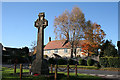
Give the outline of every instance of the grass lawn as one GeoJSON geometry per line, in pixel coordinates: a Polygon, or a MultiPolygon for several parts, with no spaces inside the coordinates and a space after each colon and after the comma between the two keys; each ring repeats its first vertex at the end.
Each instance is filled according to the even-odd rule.
{"type": "MultiPolygon", "coordinates": [[[[77,68],[88,69],[98,69],[98,67],[92,66],[85,66],[77,65],[77,68]]],[[[66,65],[58,65],[58,67],[63,67],[63,68],[68,66],[66,65]]],[[[69,67],[75,68],[75,65],[69,65],[69,67]]]]}
{"type": "MultiPolygon", "coordinates": [[[[70,73],[70,77],[68,79],[67,77],[67,73],[62,72],[58,72],[58,75],[57,80],[106,80],[104,79],[96,76],[92,76],[84,74],[78,74],[78,75],[76,78],[75,73],[70,73]]],[[[2,80],[20,80],[19,78],[19,74],[20,70],[18,69],[16,70],[16,74],[13,74],[14,70],[11,68],[2,67],[2,80]]],[[[54,74],[50,75],[52,76],[30,76],[32,75],[27,76],[23,76],[23,79],[22,80],[54,80],[54,74]]],[[[27,69],[23,69],[23,73],[29,72],[29,70],[27,69]]]]}
{"type": "MultiPolygon", "coordinates": [[[[93,66],[87,66],[77,65],[77,68],[80,69],[89,69],[98,70],[111,71],[120,71],[120,68],[110,68],[112,67],[104,68],[100,68],[93,66]]],[[[58,67],[65,68],[68,66],[66,65],[58,65],[58,67]]],[[[69,67],[75,68],[75,65],[69,65],[69,67]]]]}

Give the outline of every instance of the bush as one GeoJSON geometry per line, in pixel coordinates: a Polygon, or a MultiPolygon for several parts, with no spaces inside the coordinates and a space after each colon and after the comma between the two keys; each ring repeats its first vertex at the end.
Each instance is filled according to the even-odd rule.
{"type": "Polygon", "coordinates": [[[44,58],[48,58],[48,56],[46,55],[44,55],[44,58]]]}
{"type": "Polygon", "coordinates": [[[66,65],[67,64],[67,60],[63,59],[58,59],[57,64],[60,65],[66,65]]]}
{"type": "Polygon", "coordinates": [[[99,59],[101,60],[99,61],[101,66],[104,67],[108,67],[109,65],[108,66],[108,62],[107,58],[104,57],[99,59]]]}
{"type": "Polygon", "coordinates": [[[81,55],[77,55],[77,58],[81,57],[79,56],[81,55]]]}
{"type": "Polygon", "coordinates": [[[48,64],[54,64],[52,65],[56,64],[56,60],[53,58],[49,58],[48,62],[50,63],[48,64]]]}
{"type": "Polygon", "coordinates": [[[109,57],[108,59],[109,67],[120,68],[120,57],[109,57]]]}
{"type": "Polygon", "coordinates": [[[94,61],[90,58],[87,59],[87,64],[88,66],[92,66],[94,63],[94,61]]]}
{"type": "Polygon", "coordinates": [[[98,68],[100,68],[101,67],[99,63],[100,62],[96,62],[95,64],[94,62],[94,66],[98,68]]]}
{"type": "Polygon", "coordinates": [[[120,68],[120,57],[101,57],[100,60],[100,65],[103,67],[107,67],[120,68]]]}
{"type": "Polygon", "coordinates": [[[70,59],[69,58],[68,63],[69,65],[73,65],[78,64],[78,62],[74,60],[70,59]]]}
{"type": "Polygon", "coordinates": [[[79,65],[85,65],[85,60],[81,58],[79,60],[79,65]]]}

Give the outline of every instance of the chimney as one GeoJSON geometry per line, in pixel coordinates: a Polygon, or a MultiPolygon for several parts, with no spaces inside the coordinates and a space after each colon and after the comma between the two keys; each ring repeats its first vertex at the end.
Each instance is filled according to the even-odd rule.
{"type": "Polygon", "coordinates": [[[49,43],[51,41],[51,37],[49,37],[49,43]]]}

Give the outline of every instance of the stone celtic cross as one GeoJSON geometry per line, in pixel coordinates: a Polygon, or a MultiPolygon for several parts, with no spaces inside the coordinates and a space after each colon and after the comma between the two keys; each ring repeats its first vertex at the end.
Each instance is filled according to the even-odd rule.
{"type": "Polygon", "coordinates": [[[39,17],[35,22],[35,26],[38,30],[37,43],[37,47],[36,51],[37,49],[36,54],[36,58],[32,63],[32,73],[35,74],[48,74],[49,72],[48,65],[46,61],[46,60],[43,59],[43,57],[44,51],[43,53],[44,49],[44,30],[46,27],[47,25],[48,27],[48,22],[45,18],[44,20],[45,14],[43,13],[39,13],[38,17],[39,17]]]}
{"type": "Polygon", "coordinates": [[[39,58],[43,59],[43,54],[44,48],[43,50],[44,46],[44,27],[45,29],[47,25],[48,27],[48,22],[45,18],[44,20],[45,14],[43,13],[39,13],[38,17],[39,17],[35,22],[35,27],[39,28],[38,29],[37,43],[37,50],[36,59],[41,59],[39,58]]]}

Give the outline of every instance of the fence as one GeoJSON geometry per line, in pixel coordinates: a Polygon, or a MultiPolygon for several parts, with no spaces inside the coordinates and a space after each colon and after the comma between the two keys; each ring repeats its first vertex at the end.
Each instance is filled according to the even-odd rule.
{"type": "MultiPolygon", "coordinates": [[[[55,69],[54,73],[55,75],[54,76],[55,80],[57,79],[57,74],[58,70],[62,72],[67,70],[67,77],[69,78],[70,69],[72,71],[76,70],[75,71],[75,76],[77,76],[77,65],[76,63],[75,68],[70,67],[68,63],[67,67],[63,68],[64,69],[57,67],[59,66],[55,65],[55,69]]],[[[51,63],[51,73],[53,73],[53,65],[51,63]]]]}
{"type": "MultiPolygon", "coordinates": [[[[23,70],[23,69],[27,69],[25,68],[27,67],[28,70],[29,68],[29,73],[27,74],[31,74],[31,64],[29,64],[29,67],[28,67],[23,65],[24,64],[20,64],[19,69],[20,67],[20,72],[19,77],[20,75],[20,80],[22,80],[23,70]]],[[[16,69],[18,65],[14,64],[14,74],[16,74],[16,69]]]]}
{"type": "MultiPolygon", "coordinates": [[[[69,66],[69,65],[68,63],[67,67],[63,68],[58,67],[58,65],[55,65],[54,68],[52,64],[51,63],[50,70],[51,68],[50,72],[53,73],[53,67],[55,71],[54,72],[54,76],[55,80],[57,79],[57,75],[58,69],[60,72],[64,72],[67,71],[67,76],[69,79],[69,75],[70,71],[75,71],[75,76],[77,76],[77,63],[74,68],[69,66]]],[[[22,80],[23,69],[23,65],[21,63],[20,65],[20,80],[22,80]]],[[[31,63],[29,66],[29,74],[31,74],[31,63]]],[[[14,73],[16,73],[16,64],[14,64],[14,73]]]]}

